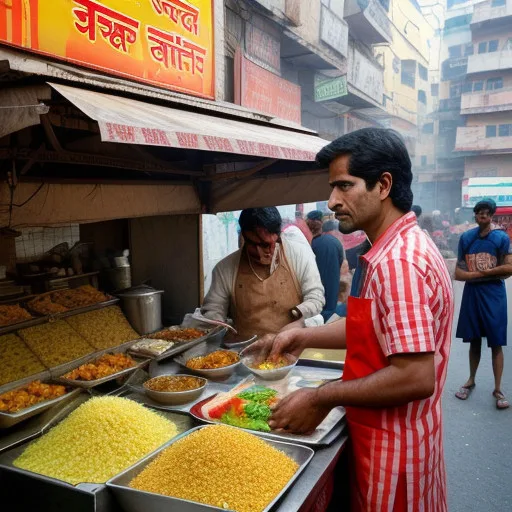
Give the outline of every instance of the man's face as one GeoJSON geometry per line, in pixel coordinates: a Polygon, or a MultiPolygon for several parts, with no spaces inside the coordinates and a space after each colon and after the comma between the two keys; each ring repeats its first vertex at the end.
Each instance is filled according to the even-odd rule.
{"type": "Polygon", "coordinates": [[[279,240],[279,235],[270,233],[269,231],[263,228],[258,227],[253,231],[244,231],[242,234],[244,238],[246,248],[249,255],[252,260],[263,265],[270,265],[276,248],[276,244],[279,240]]]}
{"type": "Polygon", "coordinates": [[[321,234],[322,230],[322,221],[313,219],[306,219],[306,222],[313,235],[317,236],[315,235],[321,234]]]}
{"type": "Polygon", "coordinates": [[[332,188],[328,206],[335,214],[336,218],[339,222],[339,229],[341,233],[348,234],[358,230],[365,230],[380,215],[381,205],[380,188],[378,184],[371,190],[367,190],[365,181],[361,178],[349,175],[349,167],[350,155],[341,155],[331,162],[329,169],[329,182],[332,188]]]}
{"type": "Polygon", "coordinates": [[[475,215],[475,220],[481,229],[483,229],[487,228],[491,224],[492,218],[493,217],[489,209],[482,209],[477,213],[475,215]]]}

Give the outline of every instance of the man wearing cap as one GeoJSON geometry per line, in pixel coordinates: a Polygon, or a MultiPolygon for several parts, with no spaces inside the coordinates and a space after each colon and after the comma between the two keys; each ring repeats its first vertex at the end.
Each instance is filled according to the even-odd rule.
{"type": "Polygon", "coordinates": [[[481,339],[486,336],[488,345],[492,351],[492,363],[495,382],[493,394],[498,409],[508,408],[509,404],[501,389],[501,381],[504,363],[504,359],[502,347],[507,345],[507,301],[504,280],[512,275],[512,249],[509,237],[503,230],[493,229],[491,222],[496,209],[496,203],[491,199],[484,199],[476,204],[474,208],[475,217],[478,227],[467,231],[461,237],[459,242],[458,257],[455,279],[465,282],[456,337],[462,338],[464,342],[470,343],[469,355],[470,377],[455,395],[458,399],[467,400],[475,386],[475,379],[481,355],[481,339]]]}
{"type": "Polygon", "coordinates": [[[321,279],[325,292],[325,305],[321,313],[326,323],[335,312],[340,316],[346,316],[341,309],[338,309],[337,305],[340,287],[340,282],[341,268],[344,258],[344,252],[341,242],[333,236],[329,235],[322,236],[323,222],[323,213],[317,209],[308,213],[306,217],[307,224],[313,235],[311,246],[315,255],[317,264],[321,279]]]}

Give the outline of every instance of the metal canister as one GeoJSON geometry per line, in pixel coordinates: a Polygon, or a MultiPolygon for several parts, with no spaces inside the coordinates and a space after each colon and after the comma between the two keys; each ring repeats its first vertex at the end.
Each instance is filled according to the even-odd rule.
{"type": "Polygon", "coordinates": [[[161,296],[164,290],[157,290],[147,285],[143,285],[119,292],[117,295],[123,301],[123,309],[132,327],[141,335],[151,333],[162,328],[162,311],[161,296]]]}

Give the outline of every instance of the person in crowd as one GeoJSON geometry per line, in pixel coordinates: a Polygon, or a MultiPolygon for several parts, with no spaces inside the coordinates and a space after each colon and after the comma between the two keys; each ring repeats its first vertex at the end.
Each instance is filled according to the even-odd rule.
{"type": "Polygon", "coordinates": [[[285,351],[299,355],[304,348],[347,348],[343,379],[312,389],[300,389],[283,399],[274,407],[270,427],[288,432],[311,432],[319,425],[333,407],[344,405],[352,444],[351,464],[353,510],[370,512],[405,511],[445,512],[447,508],[446,478],[443,451],[441,401],[450,349],[453,302],[451,281],[442,257],[432,241],[418,226],[415,214],[410,211],[412,202],[410,157],[400,136],[390,129],[366,128],[345,135],[323,148],[317,156],[317,163],[329,169],[329,180],[332,190],[328,207],[335,212],[343,234],[363,228],[372,245],[360,262],[355,274],[346,318],[314,329],[292,329],[258,341],[255,350],[267,348],[272,359],[285,351]]]}
{"type": "Polygon", "coordinates": [[[470,374],[468,379],[455,395],[458,399],[467,400],[475,386],[475,379],[481,356],[482,337],[487,337],[487,345],[491,348],[493,372],[495,381],[493,394],[498,409],[509,408],[509,403],[501,389],[501,382],[504,364],[503,348],[507,343],[507,300],[504,280],[512,275],[512,249],[509,237],[504,231],[492,228],[491,222],[496,209],[496,203],[491,199],[484,199],[476,204],[474,208],[475,217],[478,227],[467,231],[460,237],[457,266],[454,279],[465,282],[456,336],[469,344],[469,360],[470,374]]]}
{"type": "Polygon", "coordinates": [[[287,328],[303,326],[304,320],[319,314],[325,305],[324,291],[313,253],[302,233],[296,234],[297,228],[281,233],[282,219],[276,207],[244,209],[240,214],[239,223],[244,245],[238,250],[220,261],[215,267],[212,274],[212,283],[201,309],[202,314],[209,319],[224,321],[230,317],[241,338],[248,338],[256,334],[260,336],[270,332],[275,333],[287,328]]]}
{"type": "Polygon", "coordinates": [[[329,320],[334,313],[340,316],[346,316],[345,306],[338,307],[338,300],[340,285],[341,268],[344,258],[344,253],[342,245],[338,239],[330,235],[322,235],[323,221],[323,213],[317,209],[308,213],[306,219],[307,224],[313,235],[312,245],[312,249],[316,257],[316,262],[325,292],[325,305],[321,313],[325,322],[329,320]]]}
{"type": "Polygon", "coordinates": [[[417,205],[412,205],[411,210],[411,211],[415,213],[417,219],[419,220],[422,214],[422,210],[421,206],[417,205]]]}

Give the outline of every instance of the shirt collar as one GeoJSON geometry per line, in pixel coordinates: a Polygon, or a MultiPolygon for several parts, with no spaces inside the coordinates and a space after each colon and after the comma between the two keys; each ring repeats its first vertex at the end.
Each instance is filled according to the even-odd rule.
{"type": "Polygon", "coordinates": [[[414,212],[409,212],[401,217],[390,226],[387,229],[375,242],[372,246],[362,257],[368,262],[380,252],[385,247],[403,233],[408,230],[417,225],[417,218],[414,212]]]}

